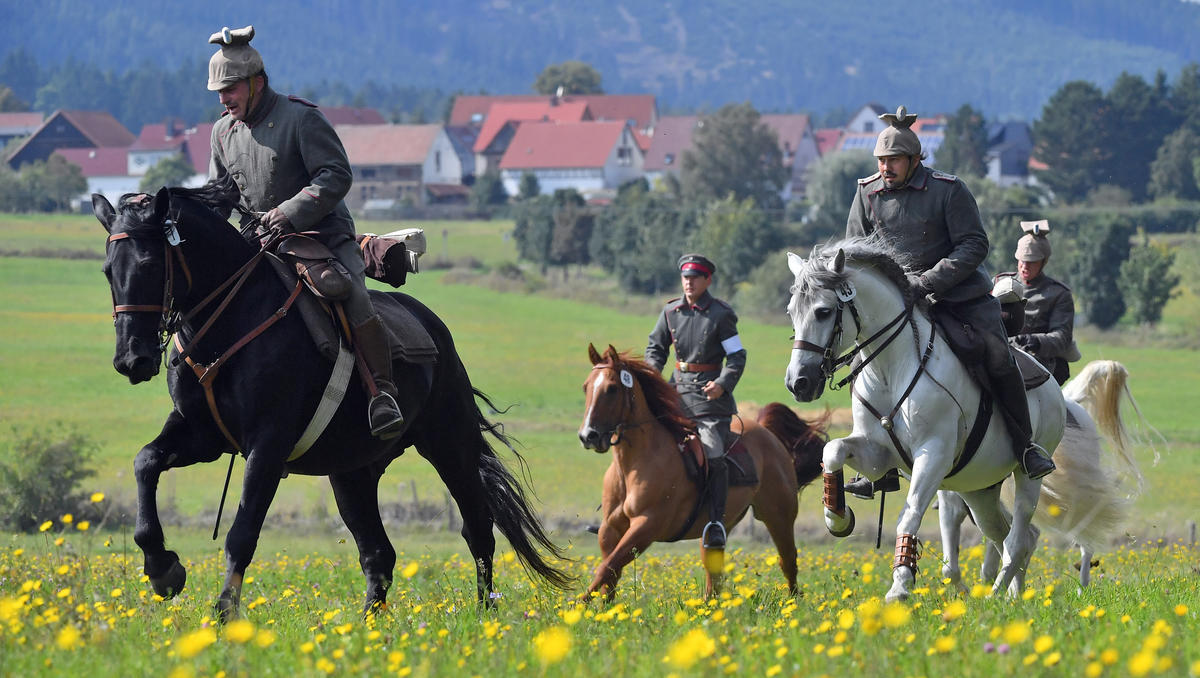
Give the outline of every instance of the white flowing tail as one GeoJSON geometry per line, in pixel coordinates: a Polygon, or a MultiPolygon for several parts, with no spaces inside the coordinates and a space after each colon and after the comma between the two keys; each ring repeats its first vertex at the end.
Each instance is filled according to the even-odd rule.
{"type": "Polygon", "coordinates": [[[1101,360],[1091,362],[1063,388],[1068,414],[1068,422],[1061,442],[1053,457],[1058,469],[1044,480],[1035,518],[1035,524],[1064,535],[1082,547],[1086,553],[1110,544],[1128,518],[1134,501],[1144,487],[1144,477],[1133,455],[1133,445],[1121,411],[1122,400],[1128,399],[1139,417],[1141,413],[1127,387],[1127,368],[1115,361],[1101,360]]]}

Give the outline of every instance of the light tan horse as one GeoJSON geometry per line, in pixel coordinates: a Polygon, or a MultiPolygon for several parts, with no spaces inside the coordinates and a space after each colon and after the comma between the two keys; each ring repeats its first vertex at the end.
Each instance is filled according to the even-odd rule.
{"type": "MultiPolygon", "coordinates": [[[[611,599],[623,568],[653,543],[698,538],[706,521],[698,518],[707,508],[701,485],[689,478],[680,444],[695,428],[683,412],[677,391],[652,367],[609,346],[603,357],[589,344],[589,354],[593,367],[584,384],[585,412],[578,436],[585,447],[602,454],[612,450],[612,462],[605,474],[598,539],[602,558],[585,598],[599,591],[611,599]]],[[[764,523],[777,549],[782,571],[792,594],[796,591],[797,563],[793,526],[798,510],[798,491],[821,474],[820,459],[825,439],[823,424],[808,425],[785,406],[775,403],[764,408],[757,423],[733,419],[732,432],[741,436],[758,483],[729,487],[725,524],[732,529],[753,506],[755,518],[764,523]]],[[[723,552],[700,549],[707,573],[706,596],[720,592],[723,552]]]]}

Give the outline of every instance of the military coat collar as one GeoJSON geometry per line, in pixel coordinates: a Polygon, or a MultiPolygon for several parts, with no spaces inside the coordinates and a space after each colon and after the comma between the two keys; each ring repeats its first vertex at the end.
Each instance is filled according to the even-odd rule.
{"type": "Polygon", "coordinates": [[[675,310],[685,309],[689,308],[702,311],[707,310],[714,300],[714,298],[707,290],[697,299],[697,303],[689,305],[685,296],[678,299],[679,303],[675,306],[675,310]]]}

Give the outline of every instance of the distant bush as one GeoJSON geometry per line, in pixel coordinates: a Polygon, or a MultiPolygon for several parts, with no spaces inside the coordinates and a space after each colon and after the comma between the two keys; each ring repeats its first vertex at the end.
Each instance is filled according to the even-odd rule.
{"type": "Polygon", "coordinates": [[[78,518],[90,518],[87,512],[91,510],[80,486],[83,481],[97,474],[90,464],[97,446],[85,436],[77,432],[46,432],[41,430],[23,434],[16,431],[0,465],[0,524],[7,529],[22,532],[34,532],[44,520],[56,520],[65,513],[72,513],[78,518]]]}

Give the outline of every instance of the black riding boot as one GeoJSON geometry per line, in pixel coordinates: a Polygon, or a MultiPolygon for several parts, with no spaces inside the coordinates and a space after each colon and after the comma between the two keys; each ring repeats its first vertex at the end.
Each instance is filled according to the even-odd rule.
{"type": "Polygon", "coordinates": [[[710,521],[705,527],[702,534],[702,544],[704,548],[718,550],[725,548],[726,540],[726,530],[723,522],[727,495],[728,481],[728,472],[727,459],[723,456],[708,459],[708,476],[707,480],[709,497],[710,521]]]}
{"type": "Polygon", "coordinates": [[[891,492],[899,490],[899,475],[897,469],[890,469],[878,480],[873,482],[865,477],[859,477],[849,482],[845,483],[844,488],[846,492],[863,499],[872,499],[875,492],[891,492]]]}
{"type": "Polygon", "coordinates": [[[992,382],[1000,405],[1004,412],[1014,446],[1014,452],[1024,472],[1032,479],[1042,478],[1056,469],[1055,465],[1046,451],[1032,441],[1032,429],[1023,379],[1019,371],[1015,368],[1000,375],[992,374],[992,382]]]}
{"type": "Polygon", "coordinates": [[[376,386],[378,393],[372,397],[368,405],[368,414],[371,434],[380,439],[392,438],[403,432],[405,420],[396,401],[397,391],[393,381],[391,355],[386,333],[378,315],[374,315],[354,328],[355,338],[376,386]]]}

